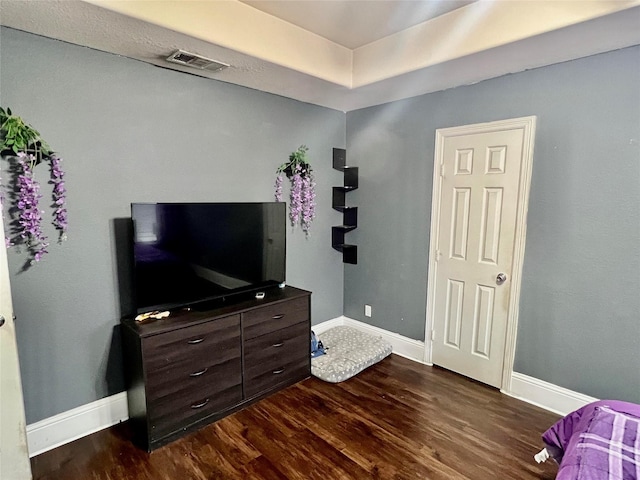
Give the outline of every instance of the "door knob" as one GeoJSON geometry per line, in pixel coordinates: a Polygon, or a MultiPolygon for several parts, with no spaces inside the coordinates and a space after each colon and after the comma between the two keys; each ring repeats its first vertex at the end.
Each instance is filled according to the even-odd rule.
{"type": "Polygon", "coordinates": [[[498,285],[502,285],[507,279],[507,277],[505,273],[499,273],[496,278],[496,284],[498,285]]]}
{"type": "Polygon", "coordinates": [[[0,315],[0,327],[1,327],[5,324],[5,320],[4,316],[0,315]]]}

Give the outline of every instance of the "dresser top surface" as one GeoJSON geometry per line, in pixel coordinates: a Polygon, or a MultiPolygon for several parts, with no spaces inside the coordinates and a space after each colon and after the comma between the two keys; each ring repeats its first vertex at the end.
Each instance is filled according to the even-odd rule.
{"type": "Polygon", "coordinates": [[[265,296],[261,299],[255,298],[254,294],[230,300],[226,303],[220,302],[213,308],[207,310],[189,309],[181,309],[172,311],[168,317],[159,319],[149,319],[142,321],[137,321],[132,318],[124,318],[121,322],[124,327],[131,329],[140,337],[145,337],[183,328],[219,318],[242,313],[247,311],[281,302],[312,295],[308,291],[289,286],[282,288],[276,287],[265,290],[265,296]]]}

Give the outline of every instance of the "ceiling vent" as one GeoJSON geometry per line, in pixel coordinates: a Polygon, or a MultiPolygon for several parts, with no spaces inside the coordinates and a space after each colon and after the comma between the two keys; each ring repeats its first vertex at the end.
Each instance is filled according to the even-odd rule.
{"type": "Polygon", "coordinates": [[[181,50],[178,50],[165,59],[169,62],[204,70],[213,71],[219,71],[228,67],[230,65],[220,62],[198,55],[181,50]]]}

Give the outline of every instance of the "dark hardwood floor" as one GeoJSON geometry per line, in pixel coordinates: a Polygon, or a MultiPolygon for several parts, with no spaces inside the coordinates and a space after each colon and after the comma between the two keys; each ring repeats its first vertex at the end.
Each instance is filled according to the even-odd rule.
{"type": "Polygon", "coordinates": [[[31,460],[35,480],[116,480],[303,479],[436,479],[503,480],[554,479],[557,467],[550,461],[537,465],[532,456],[542,448],[540,434],[559,418],[553,414],[501,394],[496,390],[441,369],[423,365],[392,355],[347,382],[331,384],[311,378],[149,454],[132,445],[127,422],[117,425],[40,455],[31,460]]]}

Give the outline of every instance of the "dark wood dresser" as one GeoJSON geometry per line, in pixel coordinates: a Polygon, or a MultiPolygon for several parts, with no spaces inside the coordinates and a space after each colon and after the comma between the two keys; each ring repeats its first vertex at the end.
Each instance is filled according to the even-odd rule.
{"type": "Polygon", "coordinates": [[[148,451],[158,448],[188,432],[196,430],[272,393],[310,376],[310,292],[288,286],[266,290],[264,299],[244,298],[205,311],[187,310],[174,312],[167,318],[137,322],[132,319],[124,319],[122,323],[125,377],[127,385],[129,416],[136,442],[148,451]]]}

